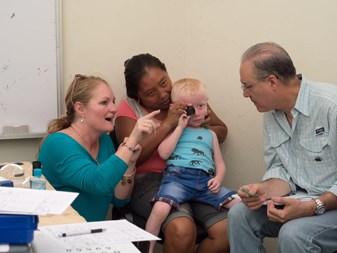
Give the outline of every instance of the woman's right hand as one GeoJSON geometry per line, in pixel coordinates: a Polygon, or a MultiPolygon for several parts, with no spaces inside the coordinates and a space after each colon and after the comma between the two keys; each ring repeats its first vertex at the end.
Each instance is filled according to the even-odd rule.
{"type": "Polygon", "coordinates": [[[142,140],[142,139],[148,135],[150,135],[156,131],[157,125],[154,120],[153,118],[158,114],[160,113],[160,110],[156,110],[138,119],[129,137],[129,139],[133,139],[134,138],[136,143],[137,143],[142,140]]]}
{"type": "Polygon", "coordinates": [[[128,164],[131,162],[135,162],[138,158],[140,154],[141,150],[141,146],[139,143],[143,138],[154,133],[155,133],[157,126],[153,118],[161,111],[159,110],[150,113],[138,119],[129,137],[125,137],[123,141],[119,146],[124,148],[118,148],[115,154],[118,156],[128,164]],[[123,151],[128,149],[128,152],[123,151]]]}
{"type": "MultiPolygon", "coordinates": [[[[132,163],[136,163],[139,156],[141,152],[142,148],[140,144],[137,144],[134,148],[132,154],[132,156],[131,156],[129,164],[132,163]]],[[[128,139],[128,137],[125,137],[123,143],[127,143],[128,139]]]]}

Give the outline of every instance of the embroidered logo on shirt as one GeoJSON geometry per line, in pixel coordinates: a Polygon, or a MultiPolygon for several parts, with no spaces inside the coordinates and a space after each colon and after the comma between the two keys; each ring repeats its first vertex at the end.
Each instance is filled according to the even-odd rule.
{"type": "Polygon", "coordinates": [[[316,135],[320,135],[324,133],[325,131],[324,127],[316,127],[315,131],[316,135]]]}

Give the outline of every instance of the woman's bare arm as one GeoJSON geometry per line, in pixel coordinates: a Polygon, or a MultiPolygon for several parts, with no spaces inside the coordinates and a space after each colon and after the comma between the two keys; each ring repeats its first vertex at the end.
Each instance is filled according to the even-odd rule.
{"type": "MultiPolygon", "coordinates": [[[[137,161],[137,164],[141,164],[147,160],[153,153],[153,152],[157,150],[158,146],[166,137],[177,125],[179,117],[184,111],[185,105],[181,103],[172,104],[167,112],[167,116],[157,128],[156,132],[145,138],[139,143],[142,147],[141,153],[137,161]]],[[[124,139],[124,138],[129,136],[136,122],[137,121],[128,117],[121,116],[116,119],[115,124],[115,131],[118,143],[121,143],[124,139]]]]}

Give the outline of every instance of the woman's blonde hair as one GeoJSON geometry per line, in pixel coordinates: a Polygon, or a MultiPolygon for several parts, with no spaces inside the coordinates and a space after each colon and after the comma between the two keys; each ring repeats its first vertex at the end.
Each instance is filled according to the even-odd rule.
{"type": "Polygon", "coordinates": [[[66,113],[58,118],[51,120],[48,126],[47,132],[41,142],[42,143],[48,135],[66,128],[70,126],[75,119],[75,111],[74,106],[76,102],[80,102],[83,106],[87,105],[92,96],[93,91],[99,83],[103,83],[108,84],[105,80],[99,77],[93,76],[87,76],[79,74],[76,74],[70,86],[67,91],[65,99],[66,113]]]}
{"type": "Polygon", "coordinates": [[[171,98],[172,102],[176,102],[177,101],[183,96],[188,96],[192,97],[193,96],[201,96],[205,97],[206,100],[208,100],[208,96],[204,84],[200,81],[196,79],[190,78],[185,78],[183,79],[177,80],[177,81],[173,83],[173,87],[171,93],[171,98]]]}

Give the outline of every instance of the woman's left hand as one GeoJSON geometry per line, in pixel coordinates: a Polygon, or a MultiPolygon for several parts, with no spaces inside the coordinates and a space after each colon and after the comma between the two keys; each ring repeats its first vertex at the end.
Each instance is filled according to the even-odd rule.
{"type": "Polygon", "coordinates": [[[212,112],[210,108],[208,106],[207,112],[205,116],[204,121],[202,125],[207,128],[210,126],[211,120],[211,112],[212,112]]]}

